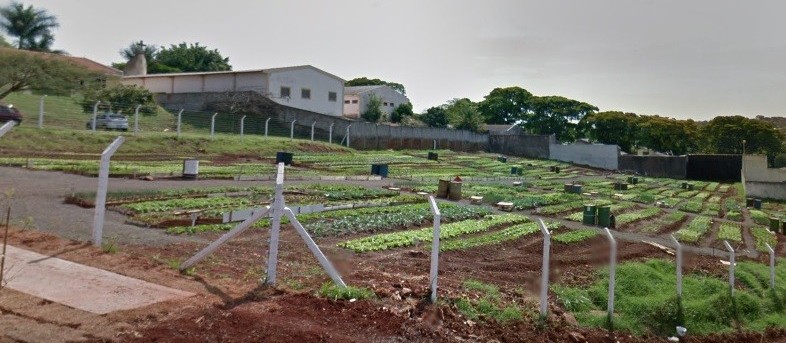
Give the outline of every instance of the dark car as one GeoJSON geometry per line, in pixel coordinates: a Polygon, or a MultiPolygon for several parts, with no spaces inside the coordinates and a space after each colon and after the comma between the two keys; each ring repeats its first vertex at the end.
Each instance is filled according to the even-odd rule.
{"type": "Polygon", "coordinates": [[[17,125],[21,123],[22,119],[22,115],[20,111],[12,105],[6,105],[0,104],[0,123],[11,121],[16,121],[17,125]]]}

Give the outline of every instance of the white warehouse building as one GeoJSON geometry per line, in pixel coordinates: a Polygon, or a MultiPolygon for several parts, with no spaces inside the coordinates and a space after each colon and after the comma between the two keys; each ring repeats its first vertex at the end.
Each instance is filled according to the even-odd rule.
{"type": "Polygon", "coordinates": [[[376,86],[356,86],[344,88],[344,116],[351,118],[358,118],[360,114],[366,111],[368,102],[372,95],[378,97],[381,102],[381,109],[385,117],[389,117],[392,111],[401,104],[410,102],[407,97],[389,86],[385,85],[378,85],[376,86]]]}
{"type": "Polygon", "coordinates": [[[138,75],[126,76],[121,79],[121,83],[128,85],[137,85],[157,94],[217,93],[239,91],[254,91],[282,105],[327,115],[334,116],[341,116],[344,112],[344,80],[334,75],[309,65],[299,66],[240,71],[202,72],[138,75]]]}

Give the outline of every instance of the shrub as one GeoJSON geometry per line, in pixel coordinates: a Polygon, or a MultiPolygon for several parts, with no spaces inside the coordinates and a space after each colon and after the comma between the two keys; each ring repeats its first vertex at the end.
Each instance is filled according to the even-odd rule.
{"type": "Polygon", "coordinates": [[[94,106],[97,101],[101,101],[99,108],[103,110],[110,110],[114,112],[122,111],[124,113],[133,113],[137,105],[143,105],[140,109],[140,113],[145,114],[155,114],[157,110],[157,104],[152,93],[146,89],[137,86],[121,85],[116,85],[111,87],[101,88],[91,88],[85,91],[81,105],[85,112],[92,112],[94,106]]]}
{"type": "Polygon", "coordinates": [[[374,123],[378,122],[382,117],[383,114],[380,108],[382,104],[382,100],[378,97],[374,95],[371,95],[368,100],[366,110],[360,116],[365,120],[374,123]]]}
{"type": "Polygon", "coordinates": [[[337,300],[341,299],[345,300],[358,299],[356,300],[371,298],[375,297],[374,292],[368,289],[350,286],[341,287],[332,282],[327,282],[321,286],[318,294],[328,299],[337,300]]]}

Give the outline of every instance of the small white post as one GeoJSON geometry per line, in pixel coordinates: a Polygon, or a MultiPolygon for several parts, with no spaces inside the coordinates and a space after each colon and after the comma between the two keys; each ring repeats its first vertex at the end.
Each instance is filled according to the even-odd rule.
{"type": "Polygon", "coordinates": [[[135,108],[134,119],[134,132],[133,130],[134,135],[137,135],[138,131],[139,113],[140,110],[142,106],[141,104],[135,108]]]}
{"type": "Polygon", "coordinates": [[[315,126],[316,122],[316,121],[312,123],[311,128],[311,141],[314,141],[315,126]]]}
{"type": "Polygon", "coordinates": [[[441,218],[441,213],[437,205],[433,196],[429,196],[429,201],[433,218],[433,229],[432,248],[430,270],[430,282],[431,294],[430,299],[432,303],[436,303],[437,299],[437,291],[438,269],[440,244],[441,218]]]}
{"type": "Polygon", "coordinates": [[[124,136],[119,136],[102,152],[98,180],[98,187],[96,195],[93,230],[93,244],[97,247],[102,247],[102,236],[104,220],[106,200],[106,196],[108,184],[110,158],[116,151],[124,141],[124,136]]]}
{"type": "Polygon", "coordinates": [[[16,122],[14,121],[8,121],[0,127],[0,137],[1,137],[8,132],[15,126],[16,126],[16,122]]]}
{"type": "Polygon", "coordinates": [[[775,252],[773,248],[767,243],[765,243],[766,246],[769,252],[770,258],[770,286],[774,291],[775,287],[775,252]]]}
{"type": "Polygon", "coordinates": [[[351,124],[347,126],[346,131],[346,146],[349,147],[350,147],[350,127],[352,126],[351,124]]]}
{"type": "Polygon", "coordinates": [[[333,127],[335,124],[336,123],[331,123],[329,127],[329,143],[332,144],[332,135],[333,127]]]}
{"type": "Polygon", "coordinates": [[[297,120],[293,120],[291,123],[290,135],[290,139],[293,139],[294,135],[294,125],[296,121],[297,120]]]}
{"type": "Polygon", "coordinates": [[[682,295],[682,247],[680,243],[673,234],[671,238],[675,246],[676,264],[676,283],[677,293],[678,299],[681,299],[682,295]]]}
{"type": "Polygon", "coordinates": [[[244,137],[244,122],[247,115],[243,115],[241,118],[240,125],[240,135],[241,141],[244,137]]]}
{"type": "Polygon", "coordinates": [[[605,232],[609,240],[610,244],[610,263],[609,278],[608,301],[608,310],[609,322],[613,321],[614,303],[615,276],[616,272],[616,261],[617,247],[616,242],[611,232],[608,228],[604,228],[605,232]]]}
{"type": "Polygon", "coordinates": [[[39,129],[43,128],[44,116],[44,111],[45,99],[48,95],[44,95],[40,97],[39,110],[38,127],[39,129]]]}
{"type": "Polygon", "coordinates": [[[729,260],[730,263],[729,268],[729,275],[730,293],[732,297],[734,294],[734,288],[735,278],[734,274],[735,264],[735,252],[731,245],[727,242],[729,241],[724,240],[724,244],[730,255],[729,260]]]}
{"type": "Polygon", "coordinates": [[[547,315],[548,305],[549,270],[550,266],[550,244],[551,234],[542,219],[538,218],[538,223],[544,236],[542,270],[540,301],[540,314],[544,319],[547,315]]]}
{"type": "Polygon", "coordinates": [[[267,278],[266,283],[270,285],[274,285],[276,281],[279,238],[281,218],[284,213],[283,180],[284,182],[284,162],[278,164],[276,179],[275,194],[272,206],[271,231],[269,251],[267,270],[267,278]]]}
{"type": "Polygon", "coordinates": [[[271,117],[269,118],[265,121],[265,137],[268,137],[268,133],[269,121],[273,118],[271,117]]]}
{"type": "Polygon", "coordinates": [[[178,112],[177,117],[177,135],[178,139],[180,137],[181,127],[182,114],[184,111],[184,109],[182,109],[178,112]]]}
{"type": "Polygon", "coordinates": [[[437,148],[437,140],[433,140],[433,150],[436,150],[437,148]]]}
{"type": "Polygon", "coordinates": [[[211,138],[213,138],[215,133],[215,119],[218,114],[219,113],[214,113],[211,117],[211,133],[210,131],[211,138]]]}
{"type": "Polygon", "coordinates": [[[92,125],[92,131],[96,131],[96,123],[97,117],[98,107],[101,102],[100,100],[96,102],[93,108],[92,125]]]}

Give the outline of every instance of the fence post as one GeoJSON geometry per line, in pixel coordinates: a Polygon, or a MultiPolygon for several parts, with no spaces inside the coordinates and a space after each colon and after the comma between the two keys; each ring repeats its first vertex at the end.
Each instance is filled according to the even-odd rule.
{"type": "Polygon", "coordinates": [[[433,150],[437,150],[437,140],[433,140],[433,150]]]}
{"type": "Polygon", "coordinates": [[[218,114],[216,111],[211,117],[211,133],[210,131],[211,138],[213,138],[215,133],[215,119],[218,114]]]}
{"type": "Polygon", "coordinates": [[[550,255],[550,244],[551,234],[542,219],[538,218],[538,223],[544,236],[542,269],[540,303],[540,311],[541,317],[546,318],[548,307],[548,298],[550,255]]]}
{"type": "Polygon", "coordinates": [[[608,228],[604,228],[605,232],[609,240],[610,244],[610,263],[609,278],[608,301],[608,316],[609,324],[613,323],[614,301],[615,280],[616,268],[616,242],[612,234],[608,228]]]}
{"type": "Polygon", "coordinates": [[[247,115],[243,115],[241,118],[240,125],[240,135],[241,141],[244,137],[244,122],[247,115]]]}
{"type": "Polygon", "coordinates": [[[347,126],[346,131],[346,145],[349,149],[350,145],[350,127],[352,126],[351,124],[347,126]]]}
{"type": "Polygon", "coordinates": [[[181,109],[178,113],[177,118],[177,136],[179,139],[181,131],[181,126],[182,114],[184,110],[185,109],[181,109]]]}
{"type": "Polygon", "coordinates": [[[267,278],[266,283],[270,285],[275,285],[276,280],[278,252],[278,246],[281,218],[284,213],[284,200],[283,193],[284,171],[284,165],[283,162],[278,164],[276,177],[275,194],[271,209],[271,227],[269,252],[267,270],[267,278]]]}
{"type": "Polygon", "coordinates": [[[124,136],[119,136],[102,152],[98,180],[98,187],[96,195],[93,230],[93,244],[97,247],[102,247],[102,237],[106,200],[106,196],[108,184],[110,158],[116,151],[124,141],[124,136]]]}
{"type": "Polygon", "coordinates": [[[44,101],[47,96],[48,95],[42,95],[40,99],[39,108],[38,128],[40,129],[43,128],[44,116],[44,101]]]}
{"type": "Polygon", "coordinates": [[[437,205],[433,196],[429,196],[429,201],[433,218],[433,231],[432,246],[430,270],[430,281],[431,295],[430,297],[431,303],[436,303],[437,299],[437,290],[438,268],[440,244],[440,237],[441,213],[437,205]]]}
{"type": "Polygon", "coordinates": [[[676,265],[676,286],[677,290],[678,302],[681,302],[682,292],[682,247],[680,243],[674,235],[670,235],[672,240],[675,245],[676,265]]]}
{"type": "Polygon", "coordinates": [[[92,131],[96,131],[96,123],[97,117],[98,107],[101,102],[100,100],[96,102],[93,108],[92,125],[92,131]]]}
{"type": "Polygon", "coordinates": [[[8,132],[15,126],[16,126],[16,122],[14,121],[8,121],[0,127],[0,137],[1,137],[8,132]]]}
{"type": "Polygon", "coordinates": [[[138,126],[139,112],[142,106],[141,104],[136,106],[134,116],[134,129],[133,134],[136,135],[137,135],[138,131],[138,126]]]}
{"type": "Polygon", "coordinates": [[[269,122],[272,118],[273,117],[269,117],[265,122],[265,137],[268,137],[268,128],[269,122]]]}
{"type": "Polygon", "coordinates": [[[316,122],[317,121],[314,121],[311,126],[311,141],[314,141],[315,126],[316,122]]]}
{"type": "Polygon", "coordinates": [[[733,298],[734,292],[734,288],[735,278],[734,274],[735,268],[735,252],[731,245],[724,239],[724,244],[726,248],[729,253],[729,263],[730,261],[729,270],[729,275],[730,293],[733,298]]]}
{"type": "Polygon", "coordinates": [[[773,248],[767,243],[765,243],[766,246],[769,252],[770,258],[770,286],[774,291],[775,287],[775,252],[773,248]]]}
{"type": "Polygon", "coordinates": [[[333,127],[335,123],[331,123],[329,127],[329,143],[332,144],[332,135],[333,127]]]}
{"type": "Polygon", "coordinates": [[[290,137],[291,141],[294,137],[294,125],[296,121],[296,119],[291,122],[290,137]]]}

